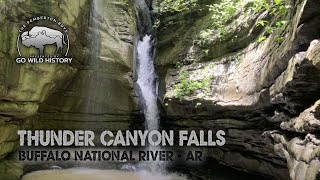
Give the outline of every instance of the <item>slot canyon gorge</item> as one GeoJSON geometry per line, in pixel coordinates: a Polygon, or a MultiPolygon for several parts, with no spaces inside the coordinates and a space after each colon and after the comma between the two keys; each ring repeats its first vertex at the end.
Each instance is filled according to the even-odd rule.
{"type": "MultiPolygon", "coordinates": [[[[114,132],[139,129],[188,130],[211,130],[215,132],[222,130],[226,133],[224,146],[198,147],[207,162],[194,165],[180,164],[168,164],[167,167],[197,180],[224,179],[211,174],[211,168],[220,167],[239,173],[247,174],[252,178],[307,180],[320,179],[320,0],[314,0],[58,0],[0,0],[0,6],[0,149],[0,180],[20,179],[23,175],[35,170],[47,169],[54,164],[64,168],[83,167],[105,168],[103,164],[42,163],[38,164],[17,161],[16,154],[19,149],[19,139],[18,130],[90,130],[98,134],[106,130],[114,132]],[[70,46],[68,57],[72,57],[72,62],[68,64],[19,64],[14,61],[19,55],[17,49],[17,41],[20,26],[32,17],[42,15],[53,17],[60,20],[67,27],[70,46]],[[147,119],[159,119],[159,124],[154,124],[147,119]],[[152,65],[152,69],[145,71],[152,65]]],[[[188,148],[174,147],[173,151],[183,151],[188,148]]],[[[106,169],[119,169],[116,163],[106,169]]]]}

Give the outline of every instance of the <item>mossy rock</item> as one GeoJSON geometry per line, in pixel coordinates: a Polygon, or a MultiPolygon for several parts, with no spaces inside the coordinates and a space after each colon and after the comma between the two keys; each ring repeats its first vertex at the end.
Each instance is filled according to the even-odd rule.
{"type": "Polygon", "coordinates": [[[23,173],[22,165],[12,160],[1,160],[0,163],[0,179],[3,180],[19,180],[23,173]]]}

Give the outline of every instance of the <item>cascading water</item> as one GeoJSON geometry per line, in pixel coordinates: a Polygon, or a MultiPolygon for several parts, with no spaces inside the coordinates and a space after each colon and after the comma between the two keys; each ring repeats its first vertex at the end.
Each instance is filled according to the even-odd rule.
{"type": "MultiPolygon", "coordinates": [[[[150,131],[159,129],[159,113],[157,105],[156,82],[156,76],[153,62],[152,53],[152,49],[153,43],[152,45],[151,35],[145,35],[138,43],[137,49],[138,71],[138,75],[137,84],[139,85],[141,92],[141,98],[143,102],[144,107],[143,112],[144,110],[146,129],[150,131]]],[[[153,162],[149,162],[147,165],[152,173],[164,173],[164,164],[159,161],[155,161],[153,162]]],[[[152,151],[159,151],[161,147],[149,146],[147,150],[152,151]]]]}
{"type": "Polygon", "coordinates": [[[141,95],[144,102],[144,113],[146,122],[146,126],[147,130],[158,130],[159,128],[159,119],[157,103],[156,87],[156,83],[155,72],[153,63],[152,54],[151,50],[152,48],[151,36],[147,35],[145,35],[142,40],[138,42],[137,50],[138,54],[138,78],[137,82],[139,86],[141,91],[141,95]]]}
{"type": "MultiPolygon", "coordinates": [[[[155,130],[159,130],[159,112],[157,104],[157,87],[156,76],[153,59],[153,44],[152,40],[151,35],[144,35],[142,39],[138,41],[137,46],[137,60],[138,64],[137,69],[137,83],[140,88],[140,98],[143,105],[143,110],[145,117],[145,126],[146,130],[150,131],[155,130]]],[[[165,169],[166,164],[162,161],[151,161],[153,162],[141,163],[142,168],[139,174],[140,174],[140,179],[146,179],[146,169],[151,173],[161,175],[166,174],[165,169]]],[[[152,31],[152,26],[151,19],[149,13],[145,0],[137,0],[138,5],[143,16],[140,21],[140,33],[144,34],[152,31]]],[[[148,146],[146,150],[155,152],[161,150],[161,147],[157,146],[148,146]]]]}

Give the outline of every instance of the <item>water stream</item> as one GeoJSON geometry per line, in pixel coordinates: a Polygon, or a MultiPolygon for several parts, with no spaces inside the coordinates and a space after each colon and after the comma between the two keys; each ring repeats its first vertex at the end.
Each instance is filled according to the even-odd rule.
{"type": "Polygon", "coordinates": [[[137,82],[140,88],[141,92],[141,97],[144,103],[144,113],[146,122],[146,130],[159,130],[159,114],[157,105],[156,84],[156,76],[152,56],[152,51],[151,53],[152,47],[151,36],[145,35],[142,40],[138,42],[137,50],[138,54],[138,78],[137,82]]]}
{"type": "MultiPolygon", "coordinates": [[[[157,180],[182,180],[186,179],[185,177],[174,175],[176,174],[167,174],[165,171],[166,164],[159,161],[150,161],[148,162],[142,162],[137,165],[128,164],[124,164],[121,169],[126,171],[114,170],[102,170],[92,169],[76,168],[70,169],[48,170],[36,171],[28,174],[23,177],[23,180],[41,180],[45,179],[49,180],[53,179],[70,180],[79,180],[83,179],[100,180],[148,180],[152,179],[157,180]],[[131,170],[134,169],[134,172],[127,172],[131,170]]],[[[156,80],[156,75],[152,56],[153,44],[151,35],[146,35],[137,42],[137,83],[139,87],[140,99],[143,106],[143,111],[145,118],[145,129],[150,131],[155,130],[159,130],[159,111],[157,105],[156,80]]],[[[161,150],[161,147],[153,146],[147,146],[145,150],[150,151],[157,151],[161,150]]],[[[92,16],[94,16],[99,0],[94,0],[92,7],[92,16]]],[[[92,47],[99,42],[93,38],[92,47]]],[[[94,52],[90,60],[96,60],[95,54],[94,52]]],[[[145,4],[144,0],[137,0],[141,5],[141,3],[145,4]]],[[[150,24],[149,20],[141,24],[150,24]]],[[[144,15],[149,13],[145,12],[144,15]]],[[[144,17],[148,19],[149,17],[144,17]]]]}
{"type": "MultiPolygon", "coordinates": [[[[137,48],[138,74],[137,84],[139,85],[140,89],[140,98],[143,103],[143,110],[145,117],[145,123],[146,129],[150,131],[159,129],[159,113],[157,105],[156,82],[156,77],[153,60],[152,55],[152,40],[150,35],[145,35],[138,43],[137,48]]],[[[148,167],[148,170],[153,173],[164,173],[165,169],[165,163],[158,161],[153,161],[151,162],[143,163],[143,168],[148,167]]],[[[162,149],[157,146],[148,146],[146,150],[153,151],[158,151],[162,149]]]]}
{"type": "MultiPolygon", "coordinates": [[[[150,131],[155,130],[159,130],[159,112],[157,104],[157,87],[156,76],[153,59],[153,43],[152,36],[146,33],[152,31],[152,25],[150,15],[145,0],[137,0],[142,12],[144,18],[140,24],[149,30],[144,30],[139,32],[142,34],[146,34],[137,42],[137,83],[140,89],[140,101],[143,106],[143,111],[145,118],[145,126],[146,130],[150,131]]],[[[145,169],[154,174],[166,174],[165,169],[166,163],[162,161],[153,161],[149,162],[139,163],[145,171],[145,169]]],[[[162,147],[148,145],[145,150],[152,151],[160,151],[162,147]]]]}

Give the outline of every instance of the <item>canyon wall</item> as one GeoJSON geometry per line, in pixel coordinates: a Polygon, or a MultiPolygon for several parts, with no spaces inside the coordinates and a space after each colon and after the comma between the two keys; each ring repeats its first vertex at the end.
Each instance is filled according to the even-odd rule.
{"type": "Polygon", "coordinates": [[[90,1],[86,0],[61,0],[57,1],[43,0],[27,0],[11,1],[0,1],[0,17],[1,28],[0,39],[1,43],[0,48],[0,179],[18,179],[22,172],[21,165],[15,163],[9,155],[18,147],[17,129],[89,129],[98,131],[106,129],[114,130],[127,129],[139,115],[133,82],[134,62],[134,46],[138,34],[137,21],[139,16],[136,5],[133,1],[127,0],[90,1]],[[40,15],[53,17],[63,22],[68,29],[68,35],[70,39],[70,51],[69,56],[74,59],[71,64],[16,64],[15,59],[18,55],[16,43],[20,27],[29,19],[40,15]]]}
{"type": "MultiPolygon", "coordinates": [[[[210,45],[202,46],[199,38],[214,14],[207,6],[217,3],[216,1],[197,1],[196,7],[188,11],[174,12],[159,12],[159,20],[157,49],[155,63],[159,75],[160,87],[160,99],[166,120],[165,126],[178,129],[195,129],[216,130],[223,129],[226,133],[226,142],[224,146],[204,149],[207,153],[207,157],[213,158],[224,164],[235,168],[266,175],[278,179],[310,179],[314,179],[319,172],[319,117],[320,81],[319,54],[320,22],[319,1],[313,0],[300,0],[296,1],[285,1],[288,8],[284,15],[287,22],[283,28],[274,32],[261,41],[258,39],[266,32],[259,25],[262,21],[269,22],[275,22],[277,17],[270,17],[269,10],[251,14],[243,21],[241,15],[236,16],[229,24],[230,28],[223,36],[211,39],[210,45]]],[[[159,6],[160,2],[155,1],[154,6],[159,6]]]]}

